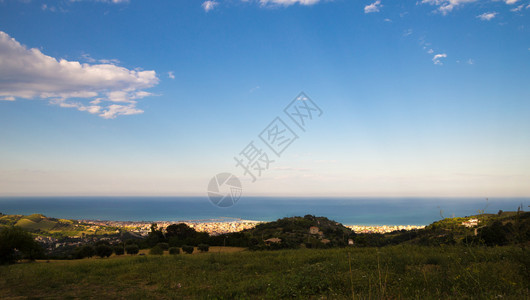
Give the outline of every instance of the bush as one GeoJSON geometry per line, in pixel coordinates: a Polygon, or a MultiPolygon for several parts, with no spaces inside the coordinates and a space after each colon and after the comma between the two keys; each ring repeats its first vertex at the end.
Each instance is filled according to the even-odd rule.
{"type": "Polygon", "coordinates": [[[139,250],[139,249],[138,245],[134,244],[130,244],[132,245],[127,245],[125,248],[126,253],[132,255],[138,254],[139,250]]]}
{"type": "Polygon", "coordinates": [[[114,253],[117,255],[123,255],[125,252],[124,247],[121,245],[117,246],[115,246],[114,249],[114,253]]]}
{"type": "Polygon", "coordinates": [[[160,247],[158,245],[150,249],[149,254],[152,255],[163,255],[164,250],[160,247]]]}
{"type": "Polygon", "coordinates": [[[169,250],[169,254],[174,255],[180,254],[180,249],[177,247],[170,247],[169,250]]]}
{"type": "Polygon", "coordinates": [[[184,245],[183,247],[182,245],[182,249],[185,253],[189,254],[192,254],[194,250],[194,247],[192,246],[184,245]]]}
{"type": "Polygon", "coordinates": [[[39,243],[34,240],[31,234],[18,227],[7,227],[0,230],[0,264],[5,264],[14,263],[19,258],[27,258],[32,260],[43,256],[43,250],[39,243]]]}
{"type": "Polygon", "coordinates": [[[164,250],[168,250],[169,248],[169,244],[167,243],[158,243],[157,246],[164,250]]]}
{"type": "Polygon", "coordinates": [[[209,248],[209,245],[205,244],[199,244],[198,246],[198,250],[202,252],[208,252],[209,248]]]}
{"type": "Polygon", "coordinates": [[[85,258],[89,258],[95,255],[96,253],[94,247],[90,245],[84,245],[84,246],[77,248],[75,254],[75,258],[80,259],[85,258]]]}
{"type": "Polygon", "coordinates": [[[95,251],[96,255],[102,258],[111,256],[113,252],[113,250],[110,246],[103,244],[99,244],[101,245],[96,246],[95,251]]]}

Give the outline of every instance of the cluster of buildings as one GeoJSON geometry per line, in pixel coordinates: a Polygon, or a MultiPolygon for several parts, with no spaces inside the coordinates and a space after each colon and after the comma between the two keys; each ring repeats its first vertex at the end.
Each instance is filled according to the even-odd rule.
{"type": "Polygon", "coordinates": [[[122,242],[121,238],[117,236],[104,237],[89,235],[85,235],[81,236],[72,236],[64,238],[58,239],[54,237],[44,236],[38,236],[34,238],[38,242],[49,252],[53,252],[60,249],[76,247],[91,243],[94,243],[98,241],[107,241],[111,244],[116,244],[122,242]]]}
{"type": "Polygon", "coordinates": [[[242,231],[242,230],[254,228],[258,224],[263,222],[259,221],[255,221],[238,219],[230,221],[220,220],[208,220],[186,221],[179,222],[169,221],[145,222],[147,221],[110,221],[88,220],[81,220],[79,221],[85,224],[89,224],[95,226],[108,226],[120,228],[133,233],[143,236],[147,236],[151,230],[151,225],[156,224],[158,229],[165,230],[169,225],[183,223],[199,232],[206,232],[211,235],[218,235],[222,234],[242,231]]]}
{"type": "Polygon", "coordinates": [[[479,220],[476,218],[472,218],[468,220],[463,222],[462,222],[461,226],[462,225],[469,228],[472,227],[478,226],[479,220]]]}
{"type": "Polygon", "coordinates": [[[236,222],[224,222],[194,223],[185,223],[189,226],[200,232],[206,232],[212,235],[218,235],[227,233],[238,232],[243,230],[250,229],[254,228],[257,224],[262,223],[259,221],[241,220],[236,222]]]}
{"type": "MultiPolygon", "coordinates": [[[[152,223],[156,224],[158,229],[165,230],[166,227],[173,224],[184,223],[199,232],[206,232],[211,235],[217,235],[241,231],[253,228],[262,221],[235,219],[233,220],[196,220],[179,222],[169,221],[159,221],[155,222],[141,221],[111,221],[89,220],[79,220],[80,224],[87,225],[86,231],[94,231],[103,230],[109,232],[109,227],[113,228],[112,232],[118,234],[122,231],[126,231],[140,237],[146,237],[151,231],[152,223]]],[[[121,242],[119,236],[112,236],[96,238],[90,234],[80,236],[73,236],[59,240],[53,237],[39,236],[34,239],[44,245],[47,250],[52,250],[61,247],[75,246],[80,245],[97,240],[107,239],[111,242],[121,242]]],[[[362,225],[345,225],[356,233],[386,233],[401,230],[412,230],[424,228],[426,226],[404,225],[372,225],[368,226],[362,225]]],[[[319,228],[314,226],[309,229],[309,233],[318,237],[325,243],[330,242],[323,237],[323,233],[319,228]]],[[[461,225],[468,226],[476,226],[478,220],[471,219],[461,225]]],[[[280,240],[268,240],[267,243],[278,243],[280,240]]]]}
{"type": "Polygon", "coordinates": [[[345,225],[346,227],[351,229],[352,230],[356,233],[387,233],[395,231],[406,230],[412,230],[421,229],[425,228],[425,226],[409,225],[367,225],[369,226],[363,225],[345,225]]]}
{"type": "MultiPolygon", "coordinates": [[[[183,223],[199,232],[206,232],[211,235],[217,235],[241,231],[254,228],[258,224],[263,222],[259,221],[245,220],[239,219],[229,220],[231,221],[221,220],[194,220],[178,222],[172,221],[159,221],[155,222],[141,221],[110,221],[88,220],[79,220],[84,224],[89,224],[93,226],[103,226],[119,228],[143,236],[147,236],[151,230],[151,226],[153,223],[157,225],[158,229],[164,230],[168,226],[174,224],[183,223]]],[[[357,233],[387,233],[395,231],[423,229],[426,226],[408,225],[344,225],[357,233]]],[[[319,234],[318,226],[310,229],[310,234],[319,234]]],[[[468,220],[466,227],[472,224],[476,225],[476,220],[468,220]]]]}

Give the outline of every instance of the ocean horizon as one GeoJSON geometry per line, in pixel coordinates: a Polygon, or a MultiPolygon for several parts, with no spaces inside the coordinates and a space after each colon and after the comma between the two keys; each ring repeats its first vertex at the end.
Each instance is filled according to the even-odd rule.
{"type": "Polygon", "coordinates": [[[228,218],[261,221],[272,221],[285,217],[310,215],[323,216],[346,225],[426,225],[446,217],[463,217],[477,214],[481,212],[496,213],[500,210],[507,211],[515,211],[520,205],[524,211],[530,204],[530,198],[452,198],[353,198],[299,197],[243,197],[233,207],[221,208],[215,206],[205,197],[104,197],[0,197],[0,213],[27,215],[37,213],[56,218],[95,220],[134,221],[175,221],[204,220],[228,218]]]}

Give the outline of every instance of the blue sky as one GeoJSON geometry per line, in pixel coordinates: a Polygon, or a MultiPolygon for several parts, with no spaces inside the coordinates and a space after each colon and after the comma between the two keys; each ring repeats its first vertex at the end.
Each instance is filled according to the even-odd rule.
{"type": "Polygon", "coordinates": [[[244,195],[333,196],[526,197],[530,195],[530,84],[530,0],[484,1],[462,0],[385,1],[253,0],[209,1],[16,1],[0,0],[0,195],[205,195],[208,182],[217,173],[230,172],[242,179],[244,195]],[[289,121],[282,110],[303,90],[324,112],[312,120],[305,133],[289,123],[299,136],[278,158],[257,137],[276,116],[289,121]],[[234,162],[239,153],[252,141],[274,161],[254,182],[234,162]]]}

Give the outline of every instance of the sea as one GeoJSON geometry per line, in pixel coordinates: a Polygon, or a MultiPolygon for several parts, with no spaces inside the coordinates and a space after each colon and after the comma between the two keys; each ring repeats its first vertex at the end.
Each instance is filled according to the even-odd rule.
{"type": "Polygon", "coordinates": [[[427,225],[435,221],[449,217],[463,217],[482,213],[496,213],[500,210],[507,211],[516,211],[519,207],[523,210],[529,210],[530,198],[358,198],[331,198],[319,197],[309,198],[287,197],[242,197],[234,206],[221,208],[212,204],[207,197],[0,197],[0,214],[20,214],[27,215],[37,213],[56,218],[91,220],[138,221],[227,221],[237,219],[261,221],[272,221],[285,217],[310,215],[323,216],[346,225],[427,225]]]}

